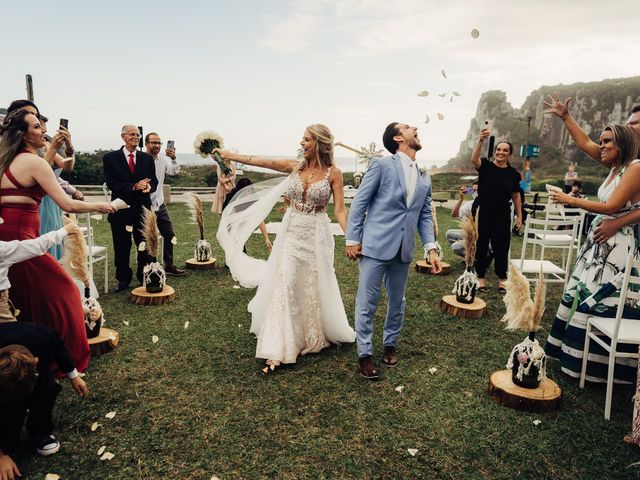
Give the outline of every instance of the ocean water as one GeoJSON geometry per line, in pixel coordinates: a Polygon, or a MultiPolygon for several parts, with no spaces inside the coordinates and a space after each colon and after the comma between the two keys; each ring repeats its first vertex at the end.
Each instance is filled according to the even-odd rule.
{"type": "MultiPolygon", "coordinates": [[[[338,166],[343,172],[348,172],[363,171],[366,167],[357,161],[355,157],[342,157],[338,156],[333,158],[338,166]]],[[[213,165],[214,161],[210,158],[203,159],[199,155],[192,153],[178,153],[177,156],[178,163],[182,165],[213,165]]],[[[428,161],[419,159],[417,160],[419,167],[427,166],[429,168],[437,164],[445,163],[438,161],[428,161]]],[[[271,171],[257,167],[250,167],[237,163],[236,166],[245,170],[264,171],[271,171]]],[[[282,156],[260,155],[261,157],[275,159],[286,158],[282,156]]]]}

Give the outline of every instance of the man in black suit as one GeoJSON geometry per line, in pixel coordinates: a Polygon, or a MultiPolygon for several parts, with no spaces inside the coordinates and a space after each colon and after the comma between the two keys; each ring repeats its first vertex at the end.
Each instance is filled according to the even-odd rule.
{"type": "Polygon", "coordinates": [[[106,184],[112,192],[112,200],[119,198],[131,207],[109,215],[114,247],[117,285],[116,292],[127,290],[132,277],[132,270],[129,265],[129,260],[132,234],[136,246],[137,256],[137,279],[142,284],[143,277],[142,272],[145,265],[152,262],[146,250],[141,252],[137,248],[143,240],[141,231],[143,207],[151,208],[151,193],[155,191],[158,183],[156,178],[154,161],[152,156],[137,149],[141,137],[138,128],[133,125],[124,125],[121,135],[125,145],[118,150],[106,154],[103,158],[103,165],[106,184]]]}

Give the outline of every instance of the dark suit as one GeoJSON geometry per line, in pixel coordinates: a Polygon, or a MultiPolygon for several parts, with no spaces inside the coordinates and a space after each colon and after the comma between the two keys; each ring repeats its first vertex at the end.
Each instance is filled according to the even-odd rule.
{"type": "Polygon", "coordinates": [[[142,268],[152,260],[146,251],[140,252],[137,248],[143,239],[141,231],[143,207],[151,209],[151,202],[150,193],[155,191],[158,183],[156,178],[154,161],[152,156],[142,151],[137,151],[135,168],[132,175],[128,163],[128,155],[123,146],[120,149],[104,155],[103,160],[104,173],[107,186],[112,192],[112,200],[119,198],[126,202],[130,207],[109,215],[109,221],[111,226],[115,257],[116,279],[120,282],[128,284],[132,278],[132,271],[129,265],[129,260],[132,234],[136,246],[137,256],[137,278],[142,284],[142,268]],[[151,191],[146,193],[132,190],[136,182],[146,178],[151,179],[151,191]],[[127,231],[127,227],[131,227],[133,232],[127,231]]]}

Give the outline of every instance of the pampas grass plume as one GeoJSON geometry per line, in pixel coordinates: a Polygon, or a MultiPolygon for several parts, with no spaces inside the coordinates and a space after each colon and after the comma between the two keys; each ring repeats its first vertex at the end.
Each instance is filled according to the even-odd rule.
{"type": "Polygon", "coordinates": [[[72,231],[68,234],[64,244],[64,254],[62,259],[62,263],[66,270],[70,272],[72,276],[76,278],[82,282],[86,288],[90,288],[90,283],[89,270],[87,261],[88,257],[88,248],[82,232],[74,220],[66,216],[63,216],[63,222],[65,226],[71,224],[73,225],[72,231]]]}

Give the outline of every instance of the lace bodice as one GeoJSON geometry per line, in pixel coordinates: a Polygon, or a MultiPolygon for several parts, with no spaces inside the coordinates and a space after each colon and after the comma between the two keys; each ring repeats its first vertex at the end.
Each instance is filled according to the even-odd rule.
{"type": "Polygon", "coordinates": [[[305,190],[302,180],[298,171],[294,172],[292,176],[288,191],[288,195],[293,209],[303,213],[312,213],[325,212],[332,192],[329,180],[331,169],[330,167],[325,174],[322,180],[313,183],[305,190]]]}

